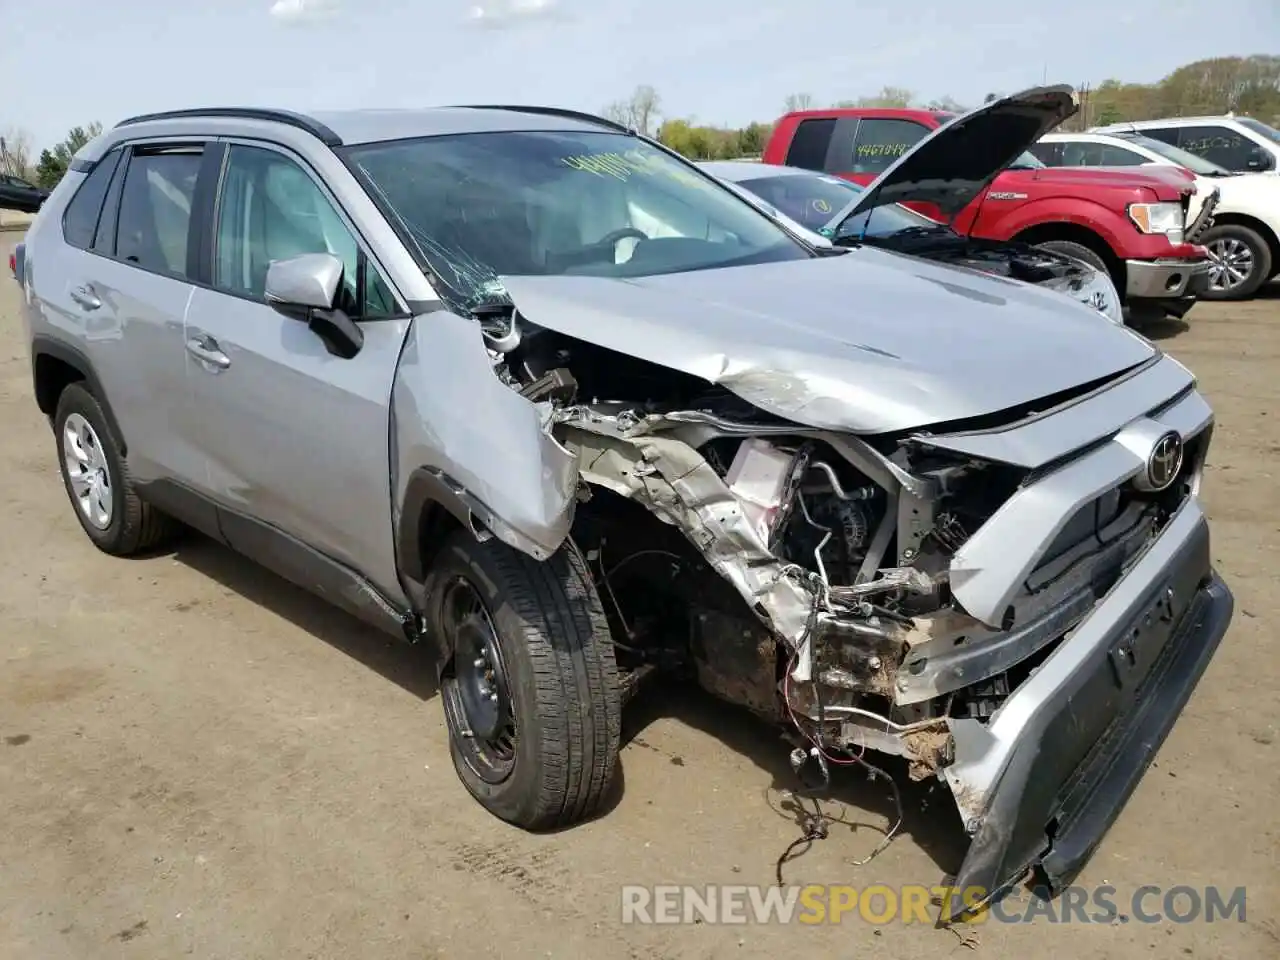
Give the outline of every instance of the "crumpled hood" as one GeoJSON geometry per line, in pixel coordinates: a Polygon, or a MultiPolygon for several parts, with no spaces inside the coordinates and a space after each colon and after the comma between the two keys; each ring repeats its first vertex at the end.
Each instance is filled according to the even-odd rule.
{"type": "Polygon", "coordinates": [[[867,247],[842,256],[627,279],[588,277],[504,277],[502,281],[521,316],[536,325],[717,383],[766,412],[815,428],[867,433],[892,432],[1000,412],[1128,369],[1156,354],[1150,343],[1077,302],[1034,286],[867,247]]]}

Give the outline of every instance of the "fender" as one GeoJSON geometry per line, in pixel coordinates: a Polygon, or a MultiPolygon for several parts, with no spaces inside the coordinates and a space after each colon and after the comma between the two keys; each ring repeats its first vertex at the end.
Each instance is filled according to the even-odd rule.
{"type": "Polygon", "coordinates": [[[78,372],[101,406],[114,439],[117,443],[122,455],[127,455],[127,443],[94,367],[87,355],[78,349],[48,335],[36,334],[31,339],[31,357],[33,392],[42,412],[52,418],[56,408],[56,401],[52,404],[41,402],[37,370],[39,357],[48,357],[64,363],[78,372]]]}
{"type": "Polygon", "coordinates": [[[1132,233],[1133,228],[1108,207],[1090,200],[1060,197],[1046,197],[1023,204],[997,216],[992,216],[993,208],[985,203],[972,234],[976,237],[993,240],[1008,240],[1031,228],[1058,223],[1067,223],[1087,229],[1099,235],[1118,258],[1124,259],[1126,245],[1123,232],[1132,233]]]}
{"type": "Polygon", "coordinates": [[[578,478],[577,456],[550,435],[547,408],[530,402],[498,378],[477,321],[441,309],[415,317],[410,327],[395,376],[391,398],[392,498],[397,507],[398,564],[404,572],[416,569],[421,510],[433,502],[481,537],[491,535],[541,561],[552,555],[567,538],[574,516],[578,478]]]}

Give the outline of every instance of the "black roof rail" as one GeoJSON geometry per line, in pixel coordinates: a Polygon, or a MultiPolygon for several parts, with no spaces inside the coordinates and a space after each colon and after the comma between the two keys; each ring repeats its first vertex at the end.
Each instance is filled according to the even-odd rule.
{"type": "Polygon", "coordinates": [[[466,104],[462,105],[453,105],[455,109],[497,110],[558,117],[577,120],[603,126],[632,135],[637,132],[621,123],[590,113],[566,108],[543,106],[519,105],[485,105],[466,104]]]}
{"type": "Polygon", "coordinates": [[[288,125],[308,132],[330,147],[340,147],[343,142],[336,132],[325,125],[305,115],[287,110],[250,107],[212,107],[173,110],[140,115],[128,118],[119,122],[117,127],[153,121],[194,118],[224,118],[268,121],[288,125]]]}

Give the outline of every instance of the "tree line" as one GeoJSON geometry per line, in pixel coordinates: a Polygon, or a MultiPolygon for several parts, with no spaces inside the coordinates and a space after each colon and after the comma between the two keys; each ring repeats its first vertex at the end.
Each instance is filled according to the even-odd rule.
{"type": "MultiPolygon", "coordinates": [[[[1077,87],[1081,109],[1062,129],[1077,130],[1106,123],[1184,115],[1214,115],[1231,111],[1280,125],[1280,56],[1256,55],[1199,60],[1178,68],[1155,84],[1138,84],[1109,79],[1093,87],[1084,83],[1077,87]]],[[[694,160],[760,156],[771,133],[773,119],[752,122],[740,128],[700,124],[693,118],[666,114],[656,88],[642,84],[629,97],[604,106],[603,115],[653,137],[694,160]]],[[[30,136],[12,129],[0,138],[0,170],[52,189],[65,173],[75,152],[103,129],[97,121],[71,129],[63,139],[34,157],[30,136]]],[[[794,92],[783,99],[779,113],[823,107],[915,107],[960,113],[976,105],[966,104],[947,96],[923,101],[910,89],[886,85],[878,93],[828,104],[817,103],[809,93],[794,92]]],[[[1001,95],[993,90],[983,100],[990,101],[1001,95]]]]}
{"type": "MultiPolygon", "coordinates": [[[[1214,115],[1232,111],[1273,124],[1280,123],[1280,56],[1258,55],[1200,60],[1180,67],[1156,83],[1144,84],[1108,79],[1095,87],[1082,83],[1075,88],[1080,101],[1080,112],[1063,125],[1062,130],[1079,130],[1108,123],[1175,116],[1214,115]]],[[[760,156],[771,132],[773,120],[752,122],[741,128],[700,124],[693,118],[665,114],[660,96],[653,86],[639,86],[629,99],[615,101],[604,108],[604,116],[629,126],[694,159],[721,159],[760,156]]],[[[966,104],[947,96],[931,100],[919,99],[911,89],[886,85],[876,94],[821,104],[806,92],[793,93],[785,97],[778,114],[827,107],[921,108],[962,114],[978,104],[966,104]]],[[[991,91],[983,98],[986,103],[999,97],[1002,93],[991,91]]]]}

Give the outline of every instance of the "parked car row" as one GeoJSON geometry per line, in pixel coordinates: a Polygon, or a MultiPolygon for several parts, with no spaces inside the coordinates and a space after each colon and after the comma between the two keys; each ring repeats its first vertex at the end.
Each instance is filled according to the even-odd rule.
{"type": "Polygon", "coordinates": [[[873,756],[899,757],[896,776],[945,784],[971,843],[953,884],[967,899],[941,905],[948,921],[1039,868],[1051,891],[1071,883],[1120,811],[1219,646],[1234,612],[1231,591],[1214,570],[1198,492],[1214,422],[1192,374],[1072,284],[1114,294],[1114,266],[1130,299],[1182,309],[1199,249],[1186,242],[1194,184],[1155,169],[1137,182],[1007,167],[1076,107],[1070,87],[1046,87],[995,101],[894,151],[863,151],[863,117],[797,118],[770,147],[858,176],[882,167],[874,182],[835,194],[825,173],[808,176],[792,206],[790,184],[731,186],[660,144],[602,118],[547,107],[493,106],[303,115],[261,108],[176,111],[130,118],[82,147],[15,252],[36,404],[49,419],[70,511],[97,549],[130,557],[194,528],[424,651],[438,677],[454,767],[469,794],[494,815],[529,830],[571,825],[600,812],[617,783],[622,704],[650,677],[688,680],[786,730],[796,771],[824,780],[835,763],[890,777],[873,756]],[[1006,223],[1043,223],[1017,210],[1080,203],[1133,234],[1075,273],[1060,251],[1085,244],[1006,223]],[[740,193],[754,186],[804,222],[796,227],[740,193]],[[926,205],[952,224],[943,226],[899,204],[926,205]],[[1101,200],[1072,190],[1089,181],[1101,200]]]}
{"type": "MultiPolygon", "coordinates": [[[[1199,193],[1219,192],[1212,225],[1200,238],[1212,262],[1205,299],[1238,299],[1249,297],[1280,271],[1280,175],[1227,169],[1203,156],[1150,136],[1144,131],[1136,129],[1111,132],[1055,133],[1043,137],[1030,151],[1049,167],[1171,168],[1181,171],[1196,184],[1199,193]]],[[[1240,154],[1237,161],[1249,165],[1251,153],[1240,154]]],[[[1198,129],[1187,124],[1176,131],[1198,129]]],[[[1221,151],[1213,151],[1226,159],[1231,155],[1221,151]]]]}

